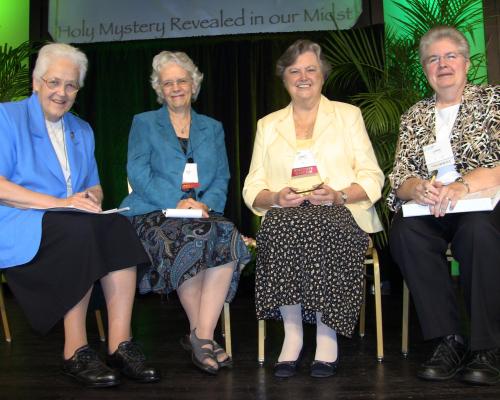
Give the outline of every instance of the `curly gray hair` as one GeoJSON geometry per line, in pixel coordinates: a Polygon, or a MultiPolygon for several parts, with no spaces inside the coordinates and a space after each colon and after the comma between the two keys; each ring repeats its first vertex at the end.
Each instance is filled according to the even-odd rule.
{"type": "Polygon", "coordinates": [[[160,104],[164,104],[165,100],[160,80],[160,73],[164,66],[169,63],[175,63],[187,71],[192,79],[193,86],[192,101],[197,99],[201,87],[201,83],[203,79],[203,75],[187,54],[183,52],[178,52],[162,51],[153,58],[152,66],[153,70],[151,76],[151,84],[157,95],[157,99],[160,104]]]}

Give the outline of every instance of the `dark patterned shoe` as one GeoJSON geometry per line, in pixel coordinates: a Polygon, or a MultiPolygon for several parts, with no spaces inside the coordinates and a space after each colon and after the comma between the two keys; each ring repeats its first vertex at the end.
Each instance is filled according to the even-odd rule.
{"type": "Polygon", "coordinates": [[[85,345],[76,350],[73,356],[67,360],[63,360],[61,368],[63,373],[74,378],[78,381],[89,387],[109,387],[118,385],[120,382],[117,373],[103,363],[96,352],[87,345],[85,345]]]}
{"type": "Polygon", "coordinates": [[[159,382],[161,375],[159,371],[153,367],[146,364],[146,358],[140,346],[136,343],[132,341],[125,341],[119,344],[117,349],[113,354],[108,356],[108,364],[120,371],[120,373],[131,379],[141,383],[150,383],[159,382]]]}
{"type": "Polygon", "coordinates": [[[435,349],[430,359],[423,363],[417,373],[418,377],[425,380],[440,381],[451,379],[459,372],[462,367],[465,354],[465,346],[456,340],[453,334],[442,339],[435,349]]]}
{"type": "Polygon", "coordinates": [[[318,360],[314,360],[311,365],[310,372],[311,377],[319,378],[323,378],[330,377],[336,374],[338,364],[338,360],[333,362],[327,362],[318,360]]]}
{"type": "Polygon", "coordinates": [[[467,359],[464,367],[460,374],[460,380],[463,382],[474,385],[494,385],[500,383],[500,349],[494,349],[475,351],[471,352],[467,359]]]}

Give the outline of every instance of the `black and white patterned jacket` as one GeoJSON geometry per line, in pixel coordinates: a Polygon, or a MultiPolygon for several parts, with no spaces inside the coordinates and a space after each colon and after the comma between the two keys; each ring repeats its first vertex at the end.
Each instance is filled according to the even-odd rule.
{"type": "MultiPolygon", "coordinates": [[[[462,100],[450,139],[457,170],[463,175],[478,167],[492,168],[500,164],[500,86],[480,86],[467,84],[464,89],[462,100]]],[[[387,201],[389,208],[394,211],[398,211],[404,202],[396,197],[396,191],[408,178],[415,177],[426,179],[430,179],[430,174],[427,169],[424,157],[423,147],[435,141],[435,96],[416,103],[401,118],[399,137],[393,170],[389,176],[392,189],[389,194],[387,201]]]]}

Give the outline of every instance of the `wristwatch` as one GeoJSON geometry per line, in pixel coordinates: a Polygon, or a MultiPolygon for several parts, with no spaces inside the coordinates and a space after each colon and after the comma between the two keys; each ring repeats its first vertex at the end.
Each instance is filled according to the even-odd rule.
{"type": "Polygon", "coordinates": [[[470,187],[469,185],[461,175],[460,177],[459,177],[454,181],[462,184],[466,187],[467,193],[470,193],[470,187]]]}
{"type": "Polygon", "coordinates": [[[343,192],[345,191],[340,190],[339,193],[341,194],[342,204],[342,205],[346,204],[348,197],[347,193],[343,192]]]}

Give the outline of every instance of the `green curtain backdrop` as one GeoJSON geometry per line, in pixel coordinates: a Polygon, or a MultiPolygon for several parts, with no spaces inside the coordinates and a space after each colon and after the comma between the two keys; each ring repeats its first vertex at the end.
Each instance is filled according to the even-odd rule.
{"type": "Polygon", "coordinates": [[[85,84],[78,96],[75,111],[93,126],[96,140],[96,154],[105,195],[105,208],[116,207],[127,193],[126,178],[127,143],[130,125],[134,114],[158,108],[156,96],[149,83],[152,58],[162,50],[185,51],[205,75],[199,98],[192,106],[199,112],[210,116],[222,122],[226,133],[226,142],[231,174],[231,178],[225,214],[235,222],[245,234],[254,234],[257,221],[243,203],[241,191],[249,167],[257,119],[288,104],[289,98],[280,81],[274,74],[276,60],[289,45],[299,38],[307,38],[321,43],[324,34],[320,32],[304,33],[253,35],[103,43],[78,45],[89,57],[89,69],[85,84]]]}

